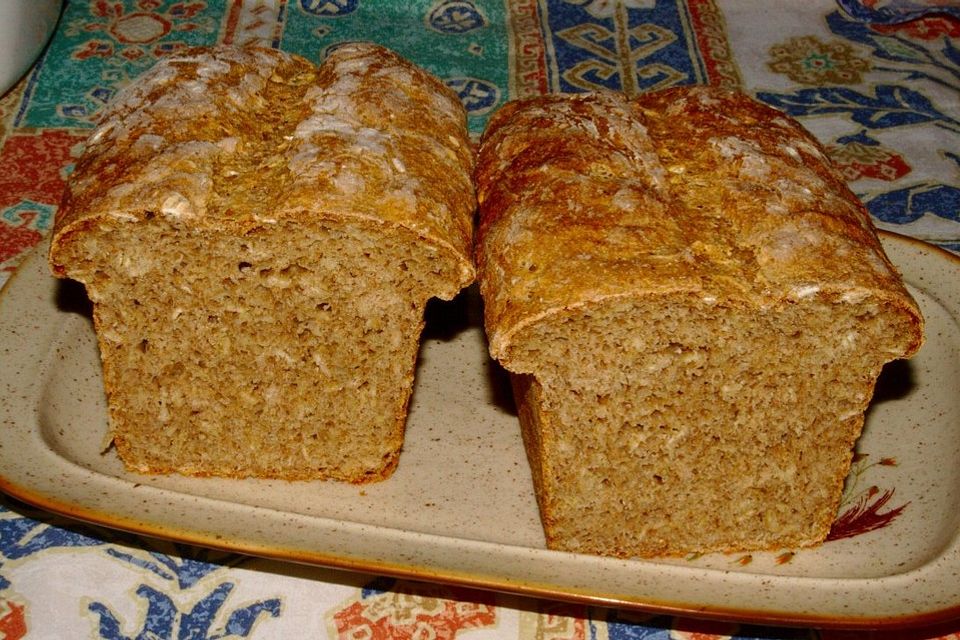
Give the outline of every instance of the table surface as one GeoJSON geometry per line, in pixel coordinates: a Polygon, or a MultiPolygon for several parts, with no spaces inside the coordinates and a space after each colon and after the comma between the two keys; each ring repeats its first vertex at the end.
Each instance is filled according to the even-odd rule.
{"type": "MultiPolygon", "coordinates": [[[[641,92],[689,82],[735,86],[798,118],[822,141],[879,226],[960,252],[960,9],[945,2],[822,0],[778,4],[746,0],[275,0],[74,0],[68,3],[42,59],[0,101],[0,284],[9,278],[23,258],[49,231],[77,150],[111,95],[157,60],[187,46],[220,42],[278,47],[319,62],[329,47],[347,40],[374,40],[391,47],[435,73],[459,93],[468,110],[472,132],[480,133],[488,116],[507,99],[546,92],[609,89],[641,92]]],[[[868,637],[868,632],[773,628],[741,623],[654,616],[270,561],[138,537],[67,520],[0,496],[0,638],[279,638],[341,636],[372,638],[829,638],[868,637]]],[[[927,629],[869,632],[869,637],[957,638],[960,622],[927,629]]]]}

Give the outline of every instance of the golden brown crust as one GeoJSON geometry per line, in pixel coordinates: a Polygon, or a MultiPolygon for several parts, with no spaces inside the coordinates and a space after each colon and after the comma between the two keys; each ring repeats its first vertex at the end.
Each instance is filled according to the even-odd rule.
{"type": "Polygon", "coordinates": [[[777,111],[736,92],[710,87],[683,87],[630,99],[618,94],[546,95],[509,104],[493,116],[481,142],[475,177],[481,213],[476,254],[492,355],[507,359],[512,334],[540,317],[608,297],[683,290],[763,308],[783,304],[816,290],[828,295],[876,295],[900,306],[916,317],[918,349],[923,319],[882,250],[867,213],[829,161],[820,144],[798,124],[777,111]]]}
{"type": "Polygon", "coordinates": [[[299,57],[271,49],[222,47],[191,50],[160,62],[123,91],[105,111],[78,163],[54,229],[50,261],[57,276],[66,275],[58,253],[74,234],[106,220],[139,219],[155,215],[174,216],[190,225],[236,234],[291,219],[308,223],[315,218],[360,218],[388,228],[405,229],[446,251],[459,264],[445,298],[472,281],[472,221],[475,201],[470,176],[473,160],[464,110],[456,95],[438,80],[382,46],[350,43],[335,50],[319,68],[299,57]]]}

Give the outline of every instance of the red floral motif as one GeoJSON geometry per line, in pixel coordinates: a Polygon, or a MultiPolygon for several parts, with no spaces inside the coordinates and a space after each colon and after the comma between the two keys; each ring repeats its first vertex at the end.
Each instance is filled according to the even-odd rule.
{"type": "MultiPolygon", "coordinates": [[[[37,222],[41,215],[39,211],[28,211],[17,211],[17,223],[13,227],[4,220],[0,219],[0,264],[4,263],[37,244],[42,238],[42,234],[37,229],[37,222]]],[[[13,266],[4,265],[3,271],[13,271],[13,266]]]]}
{"type": "Polygon", "coordinates": [[[0,637],[4,640],[19,640],[27,636],[27,627],[25,617],[25,607],[12,601],[0,599],[0,637]]]}
{"type": "Polygon", "coordinates": [[[960,37],[960,20],[948,15],[933,15],[901,23],[889,25],[872,25],[871,29],[882,34],[895,34],[914,39],[929,41],[938,40],[944,37],[953,38],[960,37]]]}
{"type": "Polygon", "coordinates": [[[105,18],[122,15],[123,11],[122,3],[118,2],[110,2],[107,0],[96,0],[91,3],[90,10],[92,15],[105,18]]]}
{"type": "Polygon", "coordinates": [[[182,2],[174,5],[169,9],[169,14],[178,18],[192,18],[204,9],[206,6],[205,2],[182,2]]]}
{"type": "Polygon", "coordinates": [[[65,168],[71,161],[71,149],[85,137],[58,130],[46,130],[37,135],[14,135],[7,139],[0,154],[0,165],[5,168],[0,174],[0,209],[8,208],[24,200],[53,205],[59,204],[65,185],[65,168]]]}
{"type": "Polygon", "coordinates": [[[122,16],[112,21],[109,27],[109,33],[119,42],[127,44],[137,44],[150,43],[160,39],[169,33],[172,27],[172,23],[160,14],[137,12],[122,16]]]}
{"type": "Polygon", "coordinates": [[[138,47],[127,47],[122,51],[121,55],[125,58],[131,61],[134,61],[140,58],[145,54],[142,48],[138,47]]]}
{"type": "Polygon", "coordinates": [[[83,137],[61,131],[48,130],[36,135],[13,135],[7,139],[0,154],[0,163],[5,169],[0,175],[0,261],[0,271],[9,272],[14,268],[14,258],[37,244],[42,239],[42,233],[50,224],[53,210],[60,201],[65,187],[65,168],[71,160],[71,150],[83,137]]]}
{"type": "Polygon", "coordinates": [[[829,145],[827,149],[829,154],[845,178],[849,181],[865,178],[869,178],[887,181],[894,181],[909,173],[912,169],[902,156],[886,148],[875,143],[866,144],[860,141],[854,140],[838,145],[829,145]]]}
{"type": "Polygon", "coordinates": [[[828,541],[852,537],[886,527],[902,513],[910,503],[904,503],[898,507],[883,511],[895,493],[895,489],[880,490],[876,485],[872,485],[864,490],[856,491],[861,479],[867,470],[875,466],[883,466],[894,467],[898,464],[895,458],[885,457],[875,462],[869,462],[867,454],[857,453],[854,457],[847,490],[841,505],[842,512],[835,520],[827,537],[828,541]]]}
{"type": "MultiPolygon", "coordinates": [[[[91,5],[91,15],[102,20],[88,24],[82,28],[89,32],[100,32],[110,37],[110,41],[97,40],[89,41],[73,53],[74,57],[84,59],[94,56],[108,57],[116,53],[131,61],[139,59],[152,50],[157,55],[165,55],[172,51],[159,47],[159,42],[175,31],[194,31],[202,27],[200,23],[190,21],[207,7],[206,2],[177,2],[164,11],[159,10],[163,3],[159,0],[140,0],[137,4],[138,10],[127,12],[122,3],[103,0],[92,0],[91,5]]],[[[181,48],[183,43],[164,42],[164,44],[181,48]]]]}
{"type": "Polygon", "coordinates": [[[495,606],[492,595],[454,588],[445,588],[437,585],[417,584],[400,582],[391,586],[390,590],[369,592],[332,614],[332,623],[338,638],[353,638],[362,637],[368,640],[408,640],[416,638],[434,638],[438,640],[453,640],[459,631],[491,626],[496,622],[495,606]]]}
{"type": "Polygon", "coordinates": [[[859,497],[856,503],[841,514],[834,522],[826,540],[835,540],[852,537],[882,528],[888,525],[902,513],[909,504],[909,502],[887,511],[881,511],[896,493],[892,488],[881,492],[877,486],[871,486],[866,492],[859,497]]]}
{"type": "Polygon", "coordinates": [[[95,39],[87,41],[84,47],[78,49],[73,52],[73,57],[80,60],[84,60],[95,57],[108,58],[113,56],[114,48],[112,43],[105,41],[95,39]]]}

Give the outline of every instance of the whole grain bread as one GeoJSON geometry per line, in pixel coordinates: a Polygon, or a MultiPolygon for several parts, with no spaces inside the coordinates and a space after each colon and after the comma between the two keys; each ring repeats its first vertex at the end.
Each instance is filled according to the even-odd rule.
{"type": "Polygon", "coordinates": [[[360,482],[383,479],[393,471],[401,448],[425,304],[433,296],[449,299],[475,278],[471,252],[475,198],[471,180],[474,158],[459,97],[438,79],[380,46],[352,43],[335,49],[320,66],[272,49],[199,48],[164,59],[118,95],[104,113],[76,167],[53,234],[50,258],[54,274],[83,282],[93,303],[114,444],[125,465],[138,472],[299,479],[329,478],[360,482]]]}
{"type": "Polygon", "coordinates": [[[482,139],[475,176],[481,215],[476,255],[490,352],[510,372],[548,545],[556,549],[616,556],[649,556],[817,545],[829,532],[876,379],[884,363],[913,354],[922,342],[922,315],[883,251],[867,214],[815,139],[794,120],[741,94],[708,87],[676,88],[632,99],[618,94],[551,95],[510,103],[494,114],[482,139]]]}

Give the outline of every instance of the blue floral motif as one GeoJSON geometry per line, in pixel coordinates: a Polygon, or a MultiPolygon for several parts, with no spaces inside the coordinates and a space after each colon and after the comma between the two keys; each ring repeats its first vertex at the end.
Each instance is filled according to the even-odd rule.
{"type": "MultiPolygon", "coordinates": [[[[658,621],[645,621],[642,626],[630,621],[622,622],[613,620],[607,621],[607,635],[610,640],[671,640],[671,633],[668,625],[669,620],[660,619],[662,626],[657,624],[658,621]]],[[[591,633],[591,638],[596,637],[595,633],[591,633]]]]}
{"type": "MultiPolygon", "coordinates": [[[[89,611],[99,616],[99,637],[109,640],[139,640],[149,638],[187,640],[212,640],[229,637],[248,637],[261,614],[276,617],[280,616],[281,603],[279,599],[268,599],[231,611],[224,629],[211,631],[211,627],[235,585],[230,582],[222,582],[211,591],[200,598],[188,612],[179,610],[170,595],[145,584],[141,584],[136,594],[147,601],[147,610],[140,621],[141,631],[131,638],[122,634],[120,620],[106,604],[94,600],[88,607],[89,611]]],[[[106,553],[119,560],[147,570],[170,583],[170,589],[188,590],[198,585],[203,578],[222,569],[222,564],[207,561],[214,552],[176,544],[179,558],[154,551],[147,552],[142,557],[138,552],[130,553],[120,548],[109,548],[106,553]]],[[[230,563],[239,563],[242,557],[235,554],[225,554],[223,559],[230,563]]]]}
{"type": "Polygon", "coordinates": [[[137,590],[137,595],[147,601],[147,610],[143,618],[141,631],[135,637],[122,634],[120,621],[103,603],[95,602],[89,605],[89,610],[99,616],[99,633],[101,638],[112,640],[145,640],[149,639],[190,640],[215,640],[231,637],[248,637],[262,612],[277,618],[280,614],[280,601],[275,599],[265,600],[231,612],[223,629],[211,631],[211,626],[217,614],[234,588],[234,583],[224,582],[198,601],[189,611],[180,612],[170,596],[147,585],[141,585],[137,590]]]}
{"type": "Polygon", "coordinates": [[[945,243],[937,243],[940,247],[955,253],[960,254],[960,243],[949,242],[945,243]]]}
{"type": "Polygon", "coordinates": [[[828,26],[835,34],[853,42],[871,47],[876,58],[888,61],[893,66],[874,66],[875,70],[902,74],[905,80],[926,80],[955,90],[960,91],[960,50],[946,37],[937,40],[937,44],[930,42],[930,48],[899,35],[878,32],[866,24],[849,19],[839,12],[831,12],[826,19],[828,26]],[[935,46],[943,47],[936,50],[935,46]]]}
{"type": "MultiPolygon", "coordinates": [[[[846,87],[823,87],[802,89],[791,93],[759,92],[758,98],[796,117],[841,114],[865,128],[861,142],[868,141],[867,131],[910,126],[934,126],[955,136],[960,134],[960,120],[944,112],[923,92],[924,85],[943,87],[960,92],[960,49],[947,37],[919,41],[895,30],[883,29],[874,26],[900,21],[913,4],[908,0],[897,3],[895,14],[885,15],[854,0],[840,0],[841,11],[834,11],[827,15],[826,22],[833,33],[847,40],[872,49],[874,58],[873,71],[891,74],[913,84],[910,89],[904,85],[886,83],[875,85],[872,95],[846,87]]],[[[889,224],[909,224],[929,214],[960,223],[960,187],[934,182],[923,182],[877,194],[862,195],[867,209],[876,219],[889,224]]],[[[956,143],[945,141],[940,155],[946,159],[960,165],[960,158],[948,149],[956,143]]]]}
{"type": "Polygon", "coordinates": [[[884,193],[864,202],[871,214],[881,221],[894,224],[904,224],[913,222],[928,213],[960,223],[960,188],[949,185],[932,183],[922,183],[913,186],[884,193]]]}
{"type": "MultiPolygon", "coordinates": [[[[743,625],[721,622],[698,622],[690,619],[665,616],[638,619],[629,613],[611,612],[606,617],[606,636],[611,640],[673,640],[682,634],[724,637],[728,637],[732,640],[806,640],[812,636],[807,629],[776,628],[757,625],[743,625]]],[[[597,638],[593,624],[591,624],[590,638],[597,638]]]]}
{"type": "Polygon", "coordinates": [[[113,557],[145,569],[164,579],[176,582],[179,588],[183,589],[190,588],[207,575],[218,570],[221,565],[187,558],[178,558],[157,552],[149,552],[148,556],[149,560],[139,558],[118,548],[109,548],[105,551],[113,557]]]}
{"type": "Polygon", "coordinates": [[[25,516],[21,516],[0,503],[0,557],[11,560],[20,559],[48,549],[70,547],[91,547],[106,544],[100,540],[85,534],[80,529],[72,530],[54,527],[25,516]]]}
{"type": "Polygon", "coordinates": [[[444,82],[457,93],[468,112],[472,116],[482,115],[493,109],[500,102],[500,90],[495,84],[475,78],[462,77],[458,78],[449,78],[444,82]]]}
{"type": "Polygon", "coordinates": [[[462,34],[482,28],[488,23],[485,18],[472,1],[468,0],[443,0],[434,6],[428,15],[426,22],[429,27],[441,33],[456,34],[462,34]]]}
{"type": "MultiPolygon", "coordinates": [[[[960,134],[960,121],[941,112],[923,94],[899,85],[877,85],[872,96],[844,87],[824,87],[799,90],[792,94],[758,92],[758,98],[794,116],[808,116],[828,114],[847,114],[851,120],[869,129],[885,129],[909,125],[930,124],[956,134],[960,134]]],[[[892,224],[905,224],[916,221],[928,213],[950,220],[960,222],[960,189],[946,184],[922,183],[876,195],[864,202],[868,210],[878,220],[892,224]]],[[[948,152],[944,156],[957,162],[957,156],[948,152]]],[[[858,137],[871,141],[864,130],[858,137]]]]}
{"type": "Polygon", "coordinates": [[[940,13],[951,15],[960,19],[960,7],[939,3],[932,4],[928,2],[909,0],[895,0],[881,6],[873,7],[868,6],[861,0],[838,0],[838,5],[853,19],[860,22],[879,24],[892,24],[915,19],[928,15],[940,13]]]}
{"type": "Polygon", "coordinates": [[[882,129],[912,124],[931,123],[955,133],[960,133],[960,122],[939,111],[923,94],[899,85],[877,85],[872,96],[844,87],[826,87],[803,89],[791,94],[758,92],[758,98],[794,116],[806,116],[843,113],[847,113],[853,121],[871,129],[882,129]]]}
{"type": "Polygon", "coordinates": [[[300,0],[300,7],[306,12],[312,15],[324,17],[337,17],[350,14],[357,10],[360,0],[300,0]]]}
{"type": "MultiPolygon", "coordinates": [[[[68,547],[90,547],[99,546],[105,543],[81,532],[53,527],[28,517],[22,516],[4,504],[5,499],[0,495],[0,559],[5,560],[18,560],[49,549],[68,547]]],[[[4,563],[0,561],[0,591],[11,588],[11,581],[2,574],[4,563]]]]}
{"type": "MultiPolygon", "coordinates": [[[[139,622],[140,630],[133,636],[126,636],[121,629],[133,623],[123,624],[107,603],[92,601],[87,609],[99,617],[99,637],[108,640],[215,640],[223,638],[248,637],[256,624],[264,615],[277,618],[281,611],[281,601],[276,598],[262,600],[230,611],[222,628],[212,629],[235,586],[233,582],[222,582],[207,593],[201,593],[190,609],[181,611],[168,593],[196,588],[203,578],[223,569],[225,565],[239,564],[244,556],[216,552],[184,545],[173,545],[179,557],[155,551],[139,551],[132,547],[105,541],[114,540],[121,543],[132,536],[91,528],[88,536],[86,526],[58,526],[22,515],[0,502],[0,560],[17,560],[51,549],[69,547],[101,547],[108,556],[150,572],[169,585],[165,593],[147,584],[140,584],[135,594],[148,603],[139,622]],[[215,556],[216,562],[207,561],[215,556]]],[[[0,573],[0,589],[11,588],[10,580],[0,573]]],[[[136,538],[138,546],[147,545],[147,541],[136,538]]]]}
{"type": "Polygon", "coordinates": [[[842,145],[853,144],[860,144],[866,146],[880,146],[880,142],[868,135],[866,130],[862,130],[854,134],[842,136],[836,139],[836,144],[842,145]]]}

